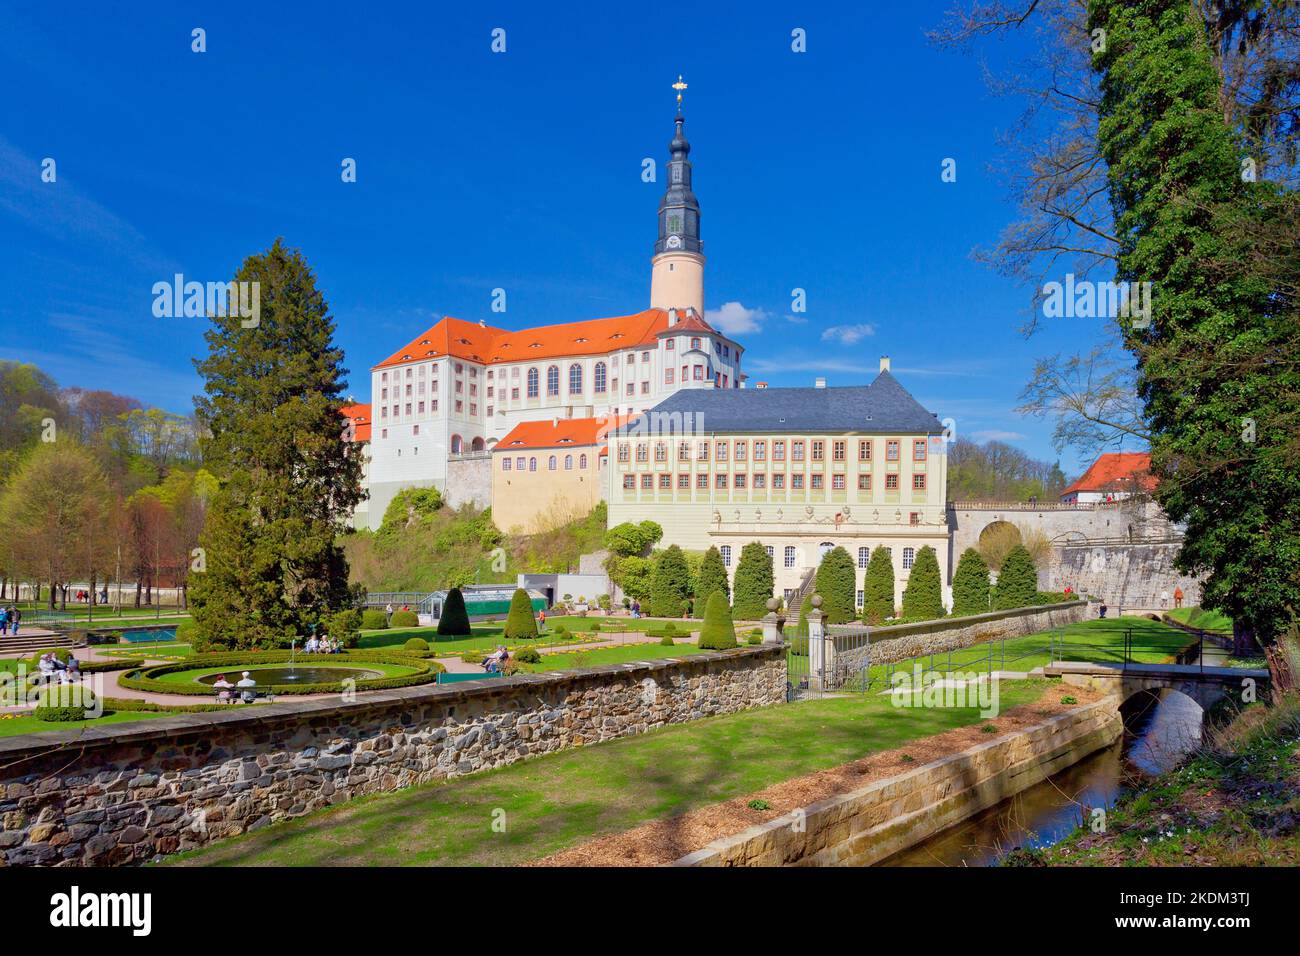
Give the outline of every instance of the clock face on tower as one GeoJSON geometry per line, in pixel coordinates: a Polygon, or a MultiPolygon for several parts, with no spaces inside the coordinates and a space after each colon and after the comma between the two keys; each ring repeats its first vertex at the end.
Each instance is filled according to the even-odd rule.
{"type": "Polygon", "coordinates": [[[681,246],[681,237],[672,234],[666,241],[666,246],[672,250],[681,246]]]}

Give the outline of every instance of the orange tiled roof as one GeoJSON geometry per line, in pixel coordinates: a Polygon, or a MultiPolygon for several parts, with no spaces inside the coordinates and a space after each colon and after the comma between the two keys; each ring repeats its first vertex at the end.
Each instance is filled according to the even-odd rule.
{"type": "Polygon", "coordinates": [[[606,432],[622,426],[635,416],[578,418],[522,422],[517,425],[493,447],[495,452],[511,452],[523,449],[590,446],[603,442],[606,432]]]}
{"type": "MultiPolygon", "coordinates": [[[[484,364],[548,359],[569,356],[605,354],[616,350],[656,344],[659,335],[669,330],[667,310],[649,309],[635,314],[509,331],[446,317],[373,368],[380,369],[447,355],[484,364]]],[[[701,318],[682,315],[674,329],[719,334],[701,318]]]]}
{"type": "Polygon", "coordinates": [[[1061,492],[1063,496],[1077,492],[1152,491],[1156,485],[1156,480],[1150,473],[1150,457],[1148,452],[1117,452],[1102,454],[1087,470],[1082,477],[1061,492]]]}
{"type": "Polygon", "coordinates": [[[367,442],[371,440],[372,414],[370,404],[358,404],[344,406],[341,410],[341,414],[350,420],[352,427],[352,432],[350,440],[361,442],[367,442]]]}

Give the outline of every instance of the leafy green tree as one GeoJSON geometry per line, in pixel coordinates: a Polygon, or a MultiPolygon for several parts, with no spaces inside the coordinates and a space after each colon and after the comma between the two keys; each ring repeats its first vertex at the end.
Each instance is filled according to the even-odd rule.
{"type": "MultiPolygon", "coordinates": [[[[1182,0],[1093,0],[1087,28],[1105,31],[1107,43],[1092,59],[1100,78],[1098,145],[1106,164],[1118,246],[1116,280],[1152,284],[1150,322],[1122,321],[1125,344],[1138,360],[1138,393],[1143,402],[1159,502],[1170,519],[1187,523],[1177,564],[1186,572],[1207,572],[1202,603],[1232,617],[1240,650],[1256,637],[1268,643],[1284,628],[1289,609],[1300,605],[1300,510],[1300,469],[1287,451],[1294,448],[1296,395],[1300,393],[1295,242],[1287,243],[1276,256],[1258,254],[1254,237],[1274,219],[1297,220],[1297,197],[1264,180],[1243,175],[1242,133],[1224,122],[1224,87],[1215,65],[1224,55],[1207,42],[1205,26],[1182,0]]],[[[1249,120],[1252,130],[1272,123],[1267,110],[1249,120]]],[[[1287,84],[1295,74],[1293,54],[1288,67],[1287,84]]]]}
{"type": "Polygon", "coordinates": [[[886,619],[894,616],[895,609],[895,573],[892,558],[888,550],[883,546],[878,546],[872,552],[864,578],[864,598],[863,621],[869,624],[878,625],[886,619]]]}
{"type": "Polygon", "coordinates": [[[283,646],[312,626],[322,630],[335,612],[358,605],[362,592],[348,584],[348,565],[338,539],[347,532],[351,513],[364,494],[360,486],[362,448],[345,441],[341,418],[347,373],[333,338],[335,325],[303,255],[277,240],[268,251],[245,259],[233,280],[257,285],[257,319],[230,308],[231,315],[210,317],[207,357],[196,363],[206,393],[196,400],[196,411],[208,433],[201,444],[206,464],[219,483],[210,505],[202,542],[204,570],[194,575],[191,597],[197,642],[206,646],[230,648],[283,646]]]}
{"type": "Polygon", "coordinates": [[[720,591],[714,591],[708,599],[697,644],[700,649],[723,650],[738,646],[730,608],[726,599],[720,591]]]}
{"type": "Polygon", "coordinates": [[[734,615],[741,620],[758,620],[767,613],[766,602],[773,596],[774,584],[773,561],[762,544],[756,541],[747,544],[742,548],[734,579],[734,615]]]}
{"type": "Polygon", "coordinates": [[[953,616],[961,616],[986,613],[990,610],[989,596],[990,584],[989,570],[983,558],[975,548],[967,548],[960,557],[953,579],[953,616]]]}
{"type": "Polygon", "coordinates": [[[824,622],[828,624],[845,623],[856,619],[856,573],[853,559],[843,547],[838,546],[826,552],[817,570],[815,581],[815,590],[823,599],[822,609],[824,622]]]}
{"type": "Polygon", "coordinates": [[[1037,573],[1034,563],[1027,550],[1021,546],[1016,546],[1006,555],[999,573],[995,598],[995,609],[1004,610],[1031,606],[1036,603],[1037,591],[1037,573]]]}
{"type": "Polygon", "coordinates": [[[941,573],[934,548],[928,545],[921,548],[916,554],[902,600],[903,618],[915,620],[933,620],[944,616],[941,573]]]}
{"type": "Polygon", "coordinates": [[[684,554],[677,545],[672,545],[657,554],[651,578],[649,602],[649,614],[658,617],[681,617],[686,607],[689,595],[689,571],[684,554]]]}
{"type": "Polygon", "coordinates": [[[441,636],[467,636],[472,633],[465,603],[461,589],[452,586],[442,604],[442,611],[436,632],[441,636]]]}
{"type": "Polygon", "coordinates": [[[704,554],[696,578],[694,589],[695,602],[698,609],[702,603],[707,603],[710,596],[715,592],[721,593],[726,601],[730,602],[731,596],[727,573],[720,551],[716,546],[711,546],[704,554]]]}
{"type": "Polygon", "coordinates": [[[426,519],[443,507],[443,499],[441,493],[435,488],[407,488],[397,493],[386,509],[380,529],[381,533],[391,534],[426,519]]]}
{"type": "Polygon", "coordinates": [[[651,592],[655,563],[655,559],[632,556],[620,560],[619,567],[621,572],[617,582],[627,597],[644,603],[648,602],[651,592]]]}
{"type": "Polygon", "coordinates": [[[538,637],[537,624],[529,594],[522,588],[517,588],[512,597],[503,635],[509,640],[532,639],[538,637]]]}

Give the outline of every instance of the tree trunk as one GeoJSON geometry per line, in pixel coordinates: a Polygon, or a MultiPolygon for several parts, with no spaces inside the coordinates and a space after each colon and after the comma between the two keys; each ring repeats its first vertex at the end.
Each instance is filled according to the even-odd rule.
{"type": "Polygon", "coordinates": [[[1258,655],[1260,647],[1253,627],[1234,621],[1233,628],[1233,657],[1244,658],[1258,655]]]}
{"type": "Polygon", "coordinates": [[[135,587],[134,606],[137,611],[141,606],[141,581],[138,573],[135,587]]]}

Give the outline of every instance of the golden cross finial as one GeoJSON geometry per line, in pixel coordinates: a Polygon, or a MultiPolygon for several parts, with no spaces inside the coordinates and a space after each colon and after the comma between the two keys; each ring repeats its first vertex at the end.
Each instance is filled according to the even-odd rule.
{"type": "Polygon", "coordinates": [[[682,100],[682,92],[688,88],[688,84],[684,82],[681,73],[676,82],[672,86],[673,89],[677,90],[677,102],[680,108],[682,100]]]}

